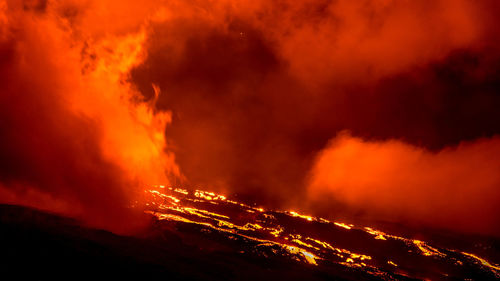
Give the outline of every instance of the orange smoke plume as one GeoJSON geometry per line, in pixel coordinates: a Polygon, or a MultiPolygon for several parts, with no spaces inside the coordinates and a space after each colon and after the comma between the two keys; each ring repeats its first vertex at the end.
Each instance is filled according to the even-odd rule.
{"type": "MultiPolygon", "coordinates": [[[[172,178],[186,178],[189,183],[274,207],[297,207],[308,192],[307,177],[315,157],[339,131],[348,130],[356,136],[383,144],[392,139],[404,140],[404,147],[421,149],[423,155],[439,155],[461,142],[500,135],[498,83],[500,52],[497,29],[499,5],[494,1],[441,0],[427,1],[366,0],[361,1],[203,0],[188,1],[172,0],[121,1],[73,0],[61,1],[39,0],[0,0],[0,132],[3,138],[0,148],[1,201],[25,204],[74,213],[102,226],[114,221],[136,200],[144,185],[168,182],[172,178]]],[[[448,190],[451,172],[427,180],[441,180],[448,190]]],[[[383,167],[388,159],[378,158],[369,161],[382,161],[376,167],[383,167]]],[[[367,180],[372,176],[370,168],[366,168],[367,180]]]]}
{"type": "MultiPolygon", "coordinates": [[[[168,183],[168,175],[181,176],[171,153],[167,153],[164,133],[165,127],[170,121],[170,112],[158,112],[148,103],[143,102],[139,94],[127,80],[128,71],[140,62],[144,55],[142,44],[144,40],[146,24],[137,26],[137,22],[125,33],[118,27],[126,27],[129,22],[112,21],[109,14],[106,19],[109,27],[104,35],[85,25],[91,22],[86,17],[89,13],[93,17],[101,12],[92,13],[77,2],[35,1],[12,1],[2,2],[0,21],[2,31],[0,45],[1,101],[0,106],[2,145],[0,149],[1,162],[0,177],[2,184],[0,188],[1,201],[32,206],[76,216],[93,225],[115,230],[123,230],[134,225],[134,216],[128,208],[140,195],[145,186],[158,183],[168,183]]],[[[155,86],[158,95],[162,90],[155,86]]]]}
{"type": "Polygon", "coordinates": [[[320,153],[312,170],[310,184],[308,189],[310,198],[315,199],[326,196],[357,210],[361,210],[380,219],[417,222],[431,227],[445,227],[461,231],[488,233],[499,233],[500,207],[500,158],[500,138],[482,139],[472,142],[464,142],[454,147],[448,147],[436,152],[432,152],[397,140],[379,141],[366,141],[343,133],[331,141],[327,148],[320,153]]]}

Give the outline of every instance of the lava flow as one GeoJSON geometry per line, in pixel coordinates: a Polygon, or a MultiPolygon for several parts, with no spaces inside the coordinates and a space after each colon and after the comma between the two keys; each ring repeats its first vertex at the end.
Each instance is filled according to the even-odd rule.
{"type": "MultiPolygon", "coordinates": [[[[146,205],[146,212],[156,217],[160,226],[170,230],[174,229],[183,234],[189,233],[194,236],[203,237],[205,242],[199,243],[198,247],[207,247],[207,239],[233,249],[241,254],[255,255],[266,258],[284,258],[307,264],[321,270],[344,268],[373,278],[385,280],[429,279],[465,279],[470,278],[491,279],[500,278],[500,267],[473,254],[454,249],[439,247],[420,240],[410,239],[386,233],[370,227],[365,227],[304,215],[294,211],[284,211],[266,210],[228,199],[224,196],[211,192],[159,186],[147,191],[151,200],[146,205]]],[[[195,239],[190,238],[191,243],[196,244],[195,239]]]]}
{"type": "Polygon", "coordinates": [[[500,42],[500,0],[411,0],[141,0],[0,0],[0,250],[0,278],[5,279],[6,271],[21,279],[35,280],[74,279],[75,272],[85,272],[91,280],[105,269],[113,280],[134,276],[136,281],[167,276],[184,280],[351,280],[380,279],[485,280],[500,279],[500,42]],[[204,190],[183,189],[187,186],[202,186],[204,190]],[[17,276],[31,271],[33,276],[17,276]]]}

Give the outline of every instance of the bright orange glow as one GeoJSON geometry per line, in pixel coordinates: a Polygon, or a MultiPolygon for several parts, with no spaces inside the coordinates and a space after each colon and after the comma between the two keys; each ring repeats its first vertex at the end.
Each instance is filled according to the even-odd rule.
{"type": "Polygon", "coordinates": [[[422,254],[426,256],[438,256],[442,257],[447,256],[436,249],[426,244],[425,242],[417,240],[413,240],[413,243],[418,247],[421,252],[422,250],[422,254]]]}
{"type": "MultiPolygon", "coordinates": [[[[193,202],[228,203],[225,195],[238,194],[238,205],[253,215],[274,209],[307,211],[307,216],[294,211],[285,214],[311,222],[326,222],[311,216],[338,212],[367,214],[370,218],[399,221],[468,232],[499,234],[499,169],[500,127],[498,123],[498,67],[500,59],[498,39],[498,4],[492,1],[446,0],[424,1],[375,0],[371,1],[325,1],[300,0],[287,3],[275,0],[120,1],[116,0],[26,1],[0,0],[0,150],[0,201],[52,210],[79,218],[92,225],[116,230],[143,216],[128,207],[142,204],[144,187],[156,184],[203,186],[212,191],[198,191],[193,202]],[[261,208],[250,207],[240,202],[255,198],[261,208]],[[351,130],[353,137],[338,133],[351,130]]],[[[177,194],[186,195],[187,190],[179,189],[167,199],[179,205],[177,194]]],[[[336,226],[352,231],[353,225],[337,222],[336,226]]],[[[374,239],[383,240],[388,237],[378,233],[374,239]]]]}
{"type": "Polygon", "coordinates": [[[349,229],[353,228],[352,227],[344,223],[335,222],[334,224],[338,226],[349,230],[349,229]]]}
{"type": "MultiPolygon", "coordinates": [[[[18,176],[0,187],[1,201],[38,207],[76,216],[93,225],[119,231],[132,227],[139,214],[131,214],[128,205],[140,197],[143,186],[160,182],[168,184],[170,177],[182,178],[172,153],[168,153],[164,133],[167,124],[171,122],[171,113],[154,110],[153,103],[142,102],[141,95],[127,78],[131,69],[142,62],[146,53],[143,47],[146,39],[149,19],[145,17],[128,22],[129,16],[110,17],[118,10],[99,10],[99,1],[1,1],[0,2],[0,44],[12,50],[7,61],[0,66],[9,69],[8,87],[1,89],[2,104],[10,106],[9,122],[17,122],[15,133],[1,133],[6,136],[5,145],[9,142],[16,145],[12,161],[29,161],[19,166],[20,172],[9,172],[18,176]],[[64,14],[69,10],[75,10],[76,14],[64,14]],[[52,198],[49,204],[41,198],[52,198]],[[40,194],[38,199],[32,194],[40,194]]],[[[134,9],[134,15],[144,14],[144,8],[140,8],[134,9]]],[[[158,96],[163,89],[153,85],[154,90],[158,96]]]]}
{"type": "Polygon", "coordinates": [[[387,263],[396,267],[398,266],[398,265],[391,261],[387,261],[387,263]]]}
{"type": "Polygon", "coordinates": [[[475,255],[470,253],[463,252],[461,253],[472,258],[476,260],[482,264],[484,266],[496,271],[497,273],[497,277],[500,277],[500,266],[495,264],[493,264],[484,259],[479,257],[475,255]]]}
{"type": "Polygon", "coordinates": [[[382,240],[386,240],[385,236],[384,238],[385,233],[375,230],[369,227],[365,227],[365,230],[369,233],[375,236],[375,239],[382,240]]]}
{"type": "Polygon", "coordinates": [[[218,204],[214,205],[214,198],[222,198],[220,194],[198,190],[190,191],[185,189],[157,187],[146,192],[150,195],[146,213],[156,216],[160,221],[164,220],[169,224],[185,223],[201,227],[201,232],[212,232],[225,234],[232,240],[242,239],[253,245],[252,250],[266,257],[270,255],[282,255],[296,261],[317,266],[325,262],[330,262],[347,267],[362,270],[374,276],[384,276],[390,268],[396,267],[404,270],[408,265],[401,253],[396,255],[391,251],[397,248],[405,249],[412,262],[424,261],[428,262],[434,260],[441,262],[450,262],[455,265],[462,266],[472,263],[480,264],[488,272],[496,276],[500,271],[499,267],[475,255],[467,253],[461,253],[452,249],[437,248],[424,241],[407,238],[389,234],[371,227],[358,227],[354,225],[329,221],[321,218],[303,215],[297,212],[265,211],[259,212],[257,208],[228,199],[220,200],[218,204]],[[357,247],[348,240],[335,242],[343,236],[323,237],[314,237],[320,233],[309,232],[309,228],[316,228],[320,226],[329,228],[331,232],[347,234],[345,230],[339,230],[338,227],[345,229],[356,236],[368,238],[364,243],[388,246],[388,254],[374,251],[369,247],[362,246],[367,251],[374,254],[363,253],[340,246],[346,242],[352,247],[357,247]],[[292,229],[285,223],[281,225],[278,216],[285,216],[284,223],[292,218],[300,218],[300,220],[293,219],[292,229]],[[448,257],[447,253],[451,253],[452,257],[448,257]],[[248,214],[248,209],[254,212],[248,214]]]}
{"type": "Polygon", "coordinates": [[[290,211],[289,214],[295,217],[299,217],[305,219],[309,221],[311,221],[314,219],[310,216],[302,215],[296,212],[292,211],[290,211]]]}
{"type": "Polygon", "coordinates": [[[437,261],[459,270],[468,266],[498,277],[499,265],[471,254],[425,242],[421,236],[401,237],[361,224],[390,223],[397,226],[500,236],[500,39],[500,4],[493,0],[476,1],[466,0],[366,0],[362,1],[268,0],[0,0],[0,202],[36,207],[69,216],[97,228],[128,233],[153,225],[167,226],[171,232],[180,231],[182,225],[211,237],[231,239],[262,257],[280,256],[318,270],[327,265],[359,271],[388,280],[413,272],[415,264],[424,265],[437,261]]]}
{"type": "MultiPolygon", "coordinates": [[[[255,209],[247,205],[230,200],[216,193],[197,190],[191,193],[183,189],[177,189],[169,188],[167,189],[182,196],[175,197],[164,192],[164,188],[160,187],[161,191],[154,189],[147,191],[153,196],[150,202],[145,205],[157,211],[145,211],[148,213],[156,216],[161,220],[167,220],[198,224],[204,226],[221,231],[235,234],[239,234],[247,238],[271,245],[277,245],[294,255],[298,256],[298,260],[304,259],[308,263],[317,265],[316,260],[322,259],[313,252],[321,252],[320,248],[310,243],[311,242],[319,246],[325,250],[332,251],[333,254],[350,263],[361,266],[366,266],[366,264],[357,261],[371,260],[371,257],[367,255],[354,253],[346,249],[336,248],[327,242],[309,237],[303,237],[302,235],[286,234],[283,226],[277,225],[272,226],[265,222],[265,225],[249,222],[242,224],[233,223],[230,216],[194,207],[190,207],[191,203],[200,203],[213,202],[214,198],[223,198],[224,203],[241,207],[244,209],[250,209],[254,211],[265,212],[262,208],[255,209]],[[268,239],[257,238],[257,233],[265,233],[268,239]],[[281,243],[282,239],[288,240],[288,243],[281,243]]],[[[302,215],[294,211],[284,212],[292,217],[298,217],[303,219],[307,222],[312,222],[316,221],[325,224],[332,224],[324,219],[302,215]]],[[[351,226],[341,223],[334,223],[334,225],[341,225],[343,228],[351,226]]],[[[269,214],[262,214],[274,221],[273,216],[269,214]]]]}
{"type": "Polygon", "coordinates": [[[285,247],[290,253],[295,254],[299,254],[303,256],[308,263],[315,265],[317,265],[316,261],[317,257],[313,254],[309,252],[294,246],[285,245],[285,247]]]}

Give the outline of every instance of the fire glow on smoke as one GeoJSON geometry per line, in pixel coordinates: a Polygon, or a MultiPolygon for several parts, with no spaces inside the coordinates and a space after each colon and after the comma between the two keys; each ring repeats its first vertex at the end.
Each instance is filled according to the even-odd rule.
{"type": "MultiPolygon", "coordinates": [[[[440,0],[430,1],[373,0],[369,1],[185,0],[0,0],[0,202],[32,206],[79,218],[91,225],[119,232],[141,214],[129,214],[128,206],[143,194],[143,185],[174,182],[204,186],[211,190],[255,198],[266,208],[304,210],[311,214],[367,214],[371,218],[467,232],[500,236],[500,164],[499,81],[500,51],[498,27],[499,1],[440,0]]],[[[316,219],[291,211],[286,215],[313,223],[316,219]]],[[[297,237],[287,237],[295,242],[315,246],[314,242],[297,237]]],[[[336,221],[335,226],[350,232],[356,227],[336,221]]]]}

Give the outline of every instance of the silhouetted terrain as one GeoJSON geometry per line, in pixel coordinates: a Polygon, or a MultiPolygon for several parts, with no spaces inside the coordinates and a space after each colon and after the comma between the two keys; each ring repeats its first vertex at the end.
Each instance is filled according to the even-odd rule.
{"type": "Polygon", "coordinates": [[[326,272],[317,270],[314,266],[276,258],[267,258],[235,252],[206,250],[182,244],[180,237],[166,231],[154,231],[147,237],[129,237],[119,236],[106,231],[86,228],[78,225],[76,221],[28,208],[8,205],[0,205],[0,246],[2,250],[0,272],[3,280],[73,280],[77,279],[96,280],[116,280],[120,279],[151,280],[260,280],[282,279],[295,280],[353,280],[368,279],[370,277],[339,268],[337,272],[326,272]]]}

